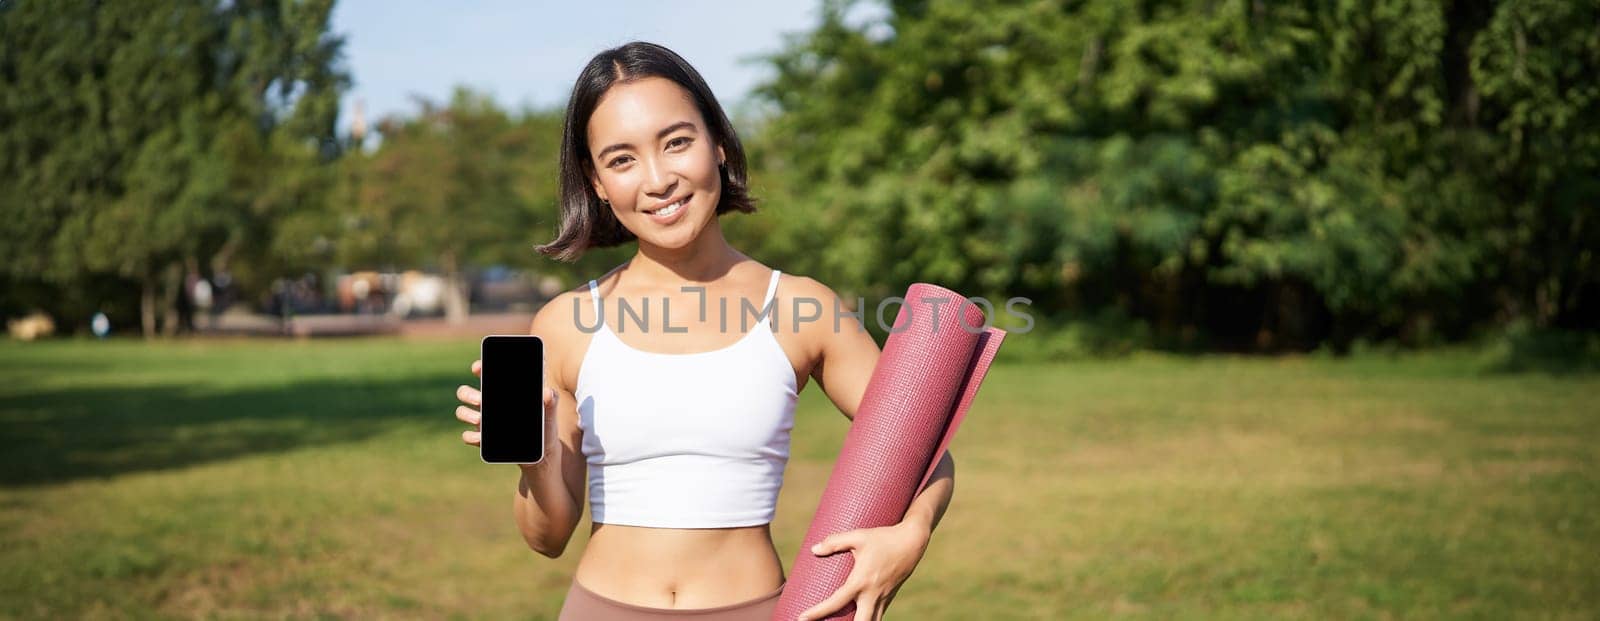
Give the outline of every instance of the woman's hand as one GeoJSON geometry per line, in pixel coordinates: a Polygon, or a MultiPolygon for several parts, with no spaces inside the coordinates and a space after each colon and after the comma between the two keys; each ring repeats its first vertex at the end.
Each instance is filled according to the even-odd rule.
{"type": "Polygon", "coordinates": [[[900,587],[911,574],[924,554],[931,535],[930,528],[909,521],[904,521],[892,526],[853,530],[829,536],[811,549],[818,556],[825,556],[848,550],[854,555],[854,565],[844,584],[831,596],[802,614],[799,619],[803,621],[825,617],[839,610],[853,600],[856,606],[854,620],[859,621],[879,621],[900,587]]]}
{"type": "MultiPolygon", "coordinates": [[[[465,444],[479,447],[481,439],[481,391],[467,385],[460,385],[456,391],[456,397],[464,404],[457,407],[455,413],[457,419],[467,424],[474,425],[474,429],[462,432],[462,439],[465,444]]],[[[545,428],[546,456],[550,454],[551,447],[558,445],[555,430],[557,394],[554,389],[546,387],[543,397],[545,428]]],[[[482,377],[482,359],[472,362],[471,371],[475,376],[482,377]]]]}

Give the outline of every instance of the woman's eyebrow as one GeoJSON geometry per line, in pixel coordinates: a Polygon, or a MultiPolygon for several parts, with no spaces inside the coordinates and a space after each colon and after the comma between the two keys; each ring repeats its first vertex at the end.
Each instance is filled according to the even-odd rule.
{"type": "Polygon", "coordinates": [[[680,129],[694,129],[694,124],[689,121],[680,121],[668,126],[657,133],[657,138],[658,140],[680,129]]]}
{"type": "MultiPolygon", "coordinates": [[[[672,133],[681,129],[695,129],[694,123],[685,120],[677,122],[664,128],[658,132],[656,136],[658,140],[672,133]]],[[[595,156],[596,159],[603,159],[605,155],[613,151],[626,148],[631,148],[633,145],[626,143],[617,143],[606,147],[597,152],[595,156]]]]}

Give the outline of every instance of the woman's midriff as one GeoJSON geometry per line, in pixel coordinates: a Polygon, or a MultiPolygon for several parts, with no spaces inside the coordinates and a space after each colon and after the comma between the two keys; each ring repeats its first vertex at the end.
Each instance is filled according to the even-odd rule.
{"type": "Polygon", "coordinates": [[[637,605],[664,608],[707,608],[746,601],[772,593],[784,582],[782,566],[771,538],[769,525],[733,528],[699,529],[650,528],[595,523],[573,579],[598,595],[637,605]]]}

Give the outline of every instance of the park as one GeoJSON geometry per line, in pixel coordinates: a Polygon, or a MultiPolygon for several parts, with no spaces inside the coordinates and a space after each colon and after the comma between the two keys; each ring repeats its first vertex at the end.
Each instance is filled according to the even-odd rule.
{"type": "MultiPolygon", "coordinates": [[[[517,467],[484,463],[452,413],[485,334],[522,334],[551,301],[589,302],[586,283],[680,241],[671,225],[692,218],[790,283],[856,301],[874,344],[887,343],[879,302],[926,282],[984,300],[1006,338],[950,451],[956,465],[947,509],[888,611],[888,619],[1594,619],[1600,610],[1600,152],[1600,8],[1555,0],[1475,3],[1061,2],[839,2],[609,7],[488,2],[470,7],[322,0],[59,2],[0,0],[0,308],[9,333],[0,350],[0,618],[558,618],[595,520],[587,509],[562,554],[548,559],[519,537],[517,467]],[[688,84],[711,141],[664,142],[741,202],[630,209],[627,166],[587,160],[573,122],[603,118],[604,96],[568,101],[586,58],[640,38],[678,50],[710,85],[688,84]],[[592,247],[551,241],[581,227],[592,247]]],[[[817,381],[800,390],[770,538],[788,572],[853,423],[817,381]]],[[[633,168],[665,180],[667,156],[639,150],[633,168]]],[[[618,65],[604,97],[638,86],[618,65]]]]}

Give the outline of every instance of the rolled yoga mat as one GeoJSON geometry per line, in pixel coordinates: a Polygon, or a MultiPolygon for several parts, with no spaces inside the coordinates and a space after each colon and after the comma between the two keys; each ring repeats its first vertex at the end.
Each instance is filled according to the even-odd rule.
{"type": "MultiPolygon", "coordinates": [[[[849,550],[818,558],[809,549],[828,536],[855,529],[888,526],[901,522],[915,496],[925,487],[970,406],[1006,332],[985,325],[984,312],[961,295],[933,284],[915,283],[908,290],[852,423],[772,619],[790,621],[833,594],[847,579],[855,558],[849,550]]],[[[848,619],[856,610],[852,602],[826,619],[848,619]]]]}

